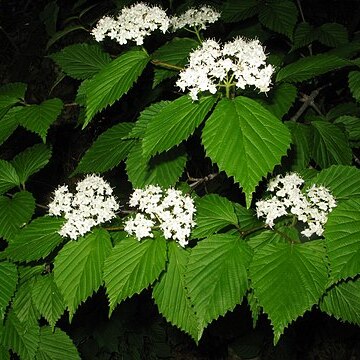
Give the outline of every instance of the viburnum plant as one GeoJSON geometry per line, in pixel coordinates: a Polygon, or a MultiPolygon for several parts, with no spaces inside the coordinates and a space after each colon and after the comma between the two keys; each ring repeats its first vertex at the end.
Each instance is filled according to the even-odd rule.
{"type": "Polygon", "coordinates": [[[50,162],[52,150],[47,134],[50,127],[62,121],[63,100],[51,97],[38,104],[27,103],[25,83],[9,83],[0,87],[0,139],[3,144],[19,126],[38,135],[42,141],[22,151],[12,159],[0,160],[0,234],[3,239],[0,266],[0,358],[9,359],[9,351],[17,353],[21,359],[79,359],[78,352],[69,338],[56,324],[65,311],[71,320],[82,302],[104,286],[109,303],[109,317],[120,302],[149,288],[160,313],[172,324],[185,332],[198,343],[207,325],[245,301],[250,308],[255,324],[260,314],[265,313],[272,324],[275,344],[289,325],[314,307],[342,321],[360,324],[360,174],[357,148],[360,142],[360,102],[359,40],[339,23],[326,23],[315,29],[306,22],[299,1],[286,0],[276,1],[218,1],[217,9],[204,4],[177,9],[139,2],[114,10],[88,25],[85,41],[53,50],[64,36],[83,27],[60,29],[48,42],[48,53],[61,75],[78,80],[78,89],[73,103],[78,109],[77,125],[86,133],[89,124],[106,123],[109,112],[126,96],[137,100],[136,119],[125,121],[119,116],[115,125],[108,125],[85,152],[66,184],[60,183],[49,196],[51,200],[35,210],[37,201],[26,186],[32,176],[50,162]],[[121,191],[121,182],[107,181],[108,172],[122,164],[133,191],[125,200],[114,195],[121,191]],[[333,104],[330,93],[351,97],[346,103],[333,104]],[[225,187],[231,184],[233,191],[231,197],[225,187]],[[274,47],[273,37],[283,46],[274,47]],[[248,28],[244,20],[256,23],[248,28]],[[224,29],[233,29],[230,35],[224,29]]]}

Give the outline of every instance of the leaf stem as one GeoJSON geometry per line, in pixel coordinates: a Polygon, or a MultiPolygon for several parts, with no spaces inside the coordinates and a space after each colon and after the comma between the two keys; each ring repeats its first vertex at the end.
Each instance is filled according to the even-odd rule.
{"type": "Polygon", "coordinates": [[[178,66],[164,62],[163,62],[159,60],[150,60],[152,61],[150,62],[156,66],[158,66],[173,70],[176,70],[180,71],[184,69],[183,67],[178,66]]]}

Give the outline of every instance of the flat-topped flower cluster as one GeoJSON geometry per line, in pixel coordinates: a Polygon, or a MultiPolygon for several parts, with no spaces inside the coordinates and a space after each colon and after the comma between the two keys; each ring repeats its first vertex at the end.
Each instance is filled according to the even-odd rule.
{"type": "Polygon", "coordinates": [[[265,217],[266,224],[270,227],[274,227],[274,220],[283,216],[292,215],[297,217],[297,219],[305,224],[305,229],[301,232],[305,237],[310,237],[314,234],[321,236],[324,230],[324,225],[327,221],[328,214],[336,207],[336,200],[327,188],[322,186],[312,185],[305,193],[301,191],[301,187],[305,181],[296,173],[292,173],[284,176],[279,175],[269,182],[267,190],[274,195],[270,198],[265,200],[261,200],[256,203],[257,217],[265,217]]]}

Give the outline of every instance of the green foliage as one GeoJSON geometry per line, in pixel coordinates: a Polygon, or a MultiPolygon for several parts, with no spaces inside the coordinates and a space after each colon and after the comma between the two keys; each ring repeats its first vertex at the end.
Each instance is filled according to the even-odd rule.
{"type": "Polygon", "coordinates": [[[349,73],[349,87],[352,94],[356,101],[360,102],[360,71],[353,71],[349,73]]]}
{"type": "Polygon", "coordinates": [[[235,2],[231,0],[227,0],[222,4],[221,11],[221,19],[226,22],[236,22],[252,17],[258,13],[260,1],[258,0],[246,0],[239,2],[235,2]]]}
{"type": "Polygon", "coordinates": [[[0,160],[0,194],[2,194],[16,186],[20,186],[20,181],[19,176],[16,171],[12,164],[4,160],[0,160]]]}
{"type": "Polygon", "coordinates": [[[287,114],[290,108],[295,101],[297,94],[297,90],[295,86],[285,83],[281,83],[275,90],[271,92],[269,99],[270,101],[269,105],[264,104],[266,108],[278,118],[280,119],[286,114],[287,114]]]}
{"type": "Polygon", "coordinates": [[[18,279],[18,274],[17,269],[15,265],[9,262],[0,262],[0,316],[2,321],[6,312],[6,309],[15,291],[18,279]]]}

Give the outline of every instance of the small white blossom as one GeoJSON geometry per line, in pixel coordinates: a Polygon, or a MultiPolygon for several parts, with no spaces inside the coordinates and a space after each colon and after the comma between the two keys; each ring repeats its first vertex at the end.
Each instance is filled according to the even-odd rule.
{"type": "Polygon", "coordinates": [[[190,90],[190,95],[193,100],[198,100],[198,92],[208,91],[213,94],[217,92],[219,86],[234,86],[243,90],[247,86],[253,86],[261,92],[266,92],[270,90],[271,79],[274,69],[271,65],[266,65],[266,55],[263,47],[258,40],[248,40],[237,36],[233,41],[226,43],[222,46],[216,41],[211,39],[204,41],[201,46],[190,53],[189,62],[186,68],[180,72],[179,78],[176,84],[183,92],[186,89],[190,90]]]}
{"type": "Polygon", "coordinates": [[[171,19],[171,24],[174,31],[186,27],[190,27],[205,30],[206,28],[206,24],[214,23],[219,19],[221,14],[210,6],[204,5],[198,9],[196,8],[190,8],[184,13],[178,16],[173,16],[171,19]]]}
{"type": "Polygon", "coordinates": [[[61,186],[55,190],[53,200],[49,205],[49,215],[62,216],[67,220],[58,233],[62,236],[75,239],[89,232],[91,228],[115,217],[115,213],[119,207],[112,193],[113,191],[111,187],[103,178],[96,175],[89,175],[77,184],[76,189],[76,193],[72,195],[67,186],[61,186]]]}
{"type": "Polygon", "coordinates": [[[170,19],[164,10],[157,6],[151,6],[141,2],[128,7],[124,7],[116,18],[106,16],[99,20],[95,28],[91,32],[97,41],[102,41],[107,36],[116,41],[121,45],[125,44],[129,41],[133,41],[138,45],[142,45],[145,37],[149,36],[154,31],[158,29],[164,33],[167,31],[170,25],[170,19]]]}

